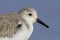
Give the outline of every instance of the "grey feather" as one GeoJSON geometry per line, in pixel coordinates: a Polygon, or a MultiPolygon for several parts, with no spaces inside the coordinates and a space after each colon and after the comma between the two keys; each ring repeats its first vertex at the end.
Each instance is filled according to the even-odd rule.
{"type": "Polygon", "coordinates": [[[18,22],[19,22],[21,18],[20,15],[14,12],[11,12],[7,14],[0,15],[0,37],[11,36],[11,35],[16,33],[17,29],[18,22]]]}

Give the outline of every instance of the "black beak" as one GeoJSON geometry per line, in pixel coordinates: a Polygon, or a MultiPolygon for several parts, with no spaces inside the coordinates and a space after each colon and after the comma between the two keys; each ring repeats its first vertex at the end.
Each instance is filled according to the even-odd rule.
{"type": "Polygon", "coordinates": [[[49,26],[39,19],[38,20],[38,17],[36,21],[47,28],[49,28],[49,26]]]}

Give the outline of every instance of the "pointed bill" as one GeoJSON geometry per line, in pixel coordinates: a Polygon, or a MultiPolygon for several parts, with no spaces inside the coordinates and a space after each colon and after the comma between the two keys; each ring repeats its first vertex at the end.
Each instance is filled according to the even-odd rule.
{"type": "Polygon", "coordinates": [[[36,21],[47,28],[49,28],[49,26],[42,21],[38,18],[37,17],[36,21]]]}

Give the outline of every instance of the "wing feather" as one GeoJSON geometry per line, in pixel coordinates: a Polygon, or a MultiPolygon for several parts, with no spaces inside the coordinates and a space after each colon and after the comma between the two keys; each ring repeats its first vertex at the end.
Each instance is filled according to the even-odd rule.
{"type": "Polygon", "coordinates": [[[14,13],[8,13],[10,14],[0,15],[0,36],[5,37],[6,36],[10,36],[16,32],[17,31],[16,26],[17,28],[18,23],[20,20],[20,18],[18,14],[14,13]]]}

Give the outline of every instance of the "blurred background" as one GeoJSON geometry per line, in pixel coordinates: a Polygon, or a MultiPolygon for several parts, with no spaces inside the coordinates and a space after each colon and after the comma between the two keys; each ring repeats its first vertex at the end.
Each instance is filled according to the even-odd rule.
{"type": "Polygon", "coordinates": [[[21,9],[25,7],[33,7],[37,10],[38,16],[39,18],[47,24],[48,24],[50,28],[48,29],[43,26],[39,24],[38,23],[34,24],[34,29],[33,33],[30,38],[29,40],[60,40],[60,0],[0,0],[0,14],[3,14],[9,12],[17,12],[21,9]]]}

